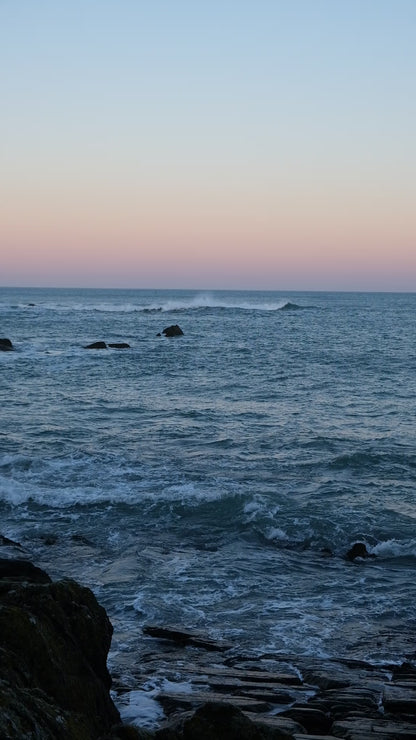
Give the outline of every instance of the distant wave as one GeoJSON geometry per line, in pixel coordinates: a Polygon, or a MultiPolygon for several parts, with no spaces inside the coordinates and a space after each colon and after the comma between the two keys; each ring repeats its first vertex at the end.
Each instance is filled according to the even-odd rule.
{"type": "Polygon", "coordinates": [[[201,293],[189,298],[179,299],[170,299],[160,303],[137,303],[129,302],[117,304],[113,301],[96,303],[79,301],[75,302],[62,302],[52,301],[35,303],[22,303],[11,306],[3,306],[3,309],[14,309],[35,311],[49,311],[66,313],[71,312],[125,313],[161,313],[195,311],[201,311],[215,309],[271,312],[280,311],[293,311],[307,308],[297,304],[285,298],[279,300],[258,302],[251,300],[232,301],[220,298],[210,293],[201,293]]]}
{"type": "Polygon", "coordinates": [[[263,302],[245,301],[230,301],[217,298],[211,294],[197,294],[193,298],[182,300],[169,300],[159,305],[153,305],[145,307],[141,310],[148,312],[164,312],[215,309],[258,311],[267,311],[271,312],[281,310],[294,310],[302,308],[302,307],[286,299],[282,299],[278,301],[263,302]]]}

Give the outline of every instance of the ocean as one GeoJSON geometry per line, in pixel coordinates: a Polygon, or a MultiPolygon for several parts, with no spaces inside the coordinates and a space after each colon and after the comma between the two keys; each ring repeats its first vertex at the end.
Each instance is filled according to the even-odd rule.
{"type": "Polygon", "coordinates": [[[13,341],[14,352],[0,352],[1,378],[0,474],[0,533],[21,546],[3,545],[2,554],[27,557],[55,578],[70,577],[91,588],[108,613],[115,629],[109,666],[128,672],[129,660],[140,653],[144,624],[179,625],[232,643],[246,655],[285,654],[400,662],[416,651],[416,492],[415,407],[416,389],[415,294],[366,293],[24,289],[0,289],[0,335],[13,341]],[[371,557],[351,562],[344,556],[355,542],[364,542],[371,557]],[[86,350],[84,345],[96,341],[129,343],[129,349],[86,350]],[[184,336],[169,338],[157,335],[176,323],[184,336]]]}

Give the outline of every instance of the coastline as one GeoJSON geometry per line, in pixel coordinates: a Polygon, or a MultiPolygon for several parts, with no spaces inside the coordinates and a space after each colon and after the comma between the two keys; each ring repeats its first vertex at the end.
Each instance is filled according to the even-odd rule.
{"type": "Polygon", "coordinates": [[[153,738],[160,740],[243,738],[337,738],[395,740],[416,737],[416,650],[411,651],[403,664],[384,663],[377,665],[344,658],[324,660],[302,656],[265,655],[257,658],[241,655],[236,647],[208,639],[202,634],[175,628],[148,626],[143,635],[145,649],[133,672],[137,685],[125,686],[121,675],[109,677],[106,662],[111,640],[112,628],[104,609],[99,605],[91,591],[70,580],[52,582],[47,574],[27,560],[2,558],[0,562],[1,636],[3,654],[6,658],[1,683],[0,704],[3,708],[0,729],[5,740],[18,737],[16,728],[27,737],[80,739],[153,738]],[[163,709],[157,728],[149,729],[132,726],[132,697],[138,698],[140,693],[163,709]],[[156,692],[150,688],[156,677],[162,678],[163,689],[156,692]],[[120,725],[118,708],[125,723],[120,725]]]}

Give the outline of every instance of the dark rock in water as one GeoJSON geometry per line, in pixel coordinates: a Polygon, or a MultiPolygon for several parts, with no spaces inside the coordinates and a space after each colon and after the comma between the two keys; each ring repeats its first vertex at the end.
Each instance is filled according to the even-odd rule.
{"type": "Polygon", "coordinates": [[[0,580],[17,581],[23,581],[31,583],[50,583],[51,581],[50,577],[41,569],[33,565],[30,561],[18,559],[14,559],[0,558],[0,580]]]}
{"type": "Polygon", "coordinates": [[[164,329],[162,333],[167,337],[179,336],[183,335],[183,332],[181,328],[177,325],[172,325],[164,329]]]}
{"type": "Polygon", "coordinates": [[[23,548],[21,544],[10,539],[0,534],[0,546],[10,546],[19,548],[23,548]]]}
{"type": "Polygon", "coordinates": [[[125,349],[130,348],[130,345],[127,343],[110,343],[107,345],[111,348],[120,349],[125,349]]]}
{"type": "Polygon", "coordinates": [[[58,542],[58,538],[56,535],[52,534],[43,534],[45,535],[41,535],[40,539],[42,540],[44,544],[48,546],[52,546],[56,544],[58,542]]]}
{"type": "Polygon", "coordinates": [[[109,732],[112,725],[120,722],[119,714],[112,701],[109,692],[111,681],[106,665],[107,654],[111,643],[112,627],[103,608],[99,605],[91,591],[72,581],[51,582],[47,574],[25,561],[1,561],[0,600],[0,646],[1,662],[0,699],[0,737],[4,740],[15,740],[19,738],[41,738],[45,740],[94,740],[109,732]]]}
{"type": "Polygon", "coordinates": [[[300,306],[296,304],[291,302],[286,302],[281,308],[281,310],[286,310],[284,311],[293,310],[297,310],[301,308],[300,306]]]}
{"type": "Polygon", "coordinates": [[[101,341],[97,341],[83,347],[86,349],[107,349],[107,345],[105,342],[101,341]]]}
{"type": "Polygon", "coordinates": [[[156,336],[159,337],[163,336],[162,335],[159,331],[156,336]]]}
{"type": "Polygon", "coordinates": [[[85,545],[90,547],[94,547],[94,543],[83,535],[78,534],[75,534],[71,535],[71,540],[81,545],[85,545]]]}
{"type": "Polygon", "coordinates": [[[358,558],[364,559],[369,558],[374,558],[375,556],[368,552],[365,544],[361,542],[354,543],[354,544],[346,554],[346,559],[352,561],[358,558]]]}
{"type": "Polygon", "coordinates": [[[143,627],[144,634],[160,639],[172,641],[181,645],[191,645],[213,651],[224,651],[229,649],[233,645],[221,641],[213,640],[193,631],[183,630],[176,627],[163,627],[147,625],[143,627]]]}
{"type": "Polygon", "coordinates": [[[13,351],[14,349],[13,345],[10,339],[6,338],[0,338],[0,351],[13,351]]]}

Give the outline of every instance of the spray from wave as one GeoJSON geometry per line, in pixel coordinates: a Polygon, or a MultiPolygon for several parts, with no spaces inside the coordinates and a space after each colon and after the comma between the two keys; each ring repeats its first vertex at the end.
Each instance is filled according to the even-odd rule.
{"type": "Polygon", "coordinates": [[[276,301],[256,301],[255,299],[248,301],[233,301],[222,299],[210,293],[200,293],[191,298],[178,300],[170,299],[161,304],[156,304],[146,307],[142,310],[154,312],[155,311],[163,312],[214,309],[258,311],[262,311],[295,310],[302,307],[284,298],[276,301]]]}

